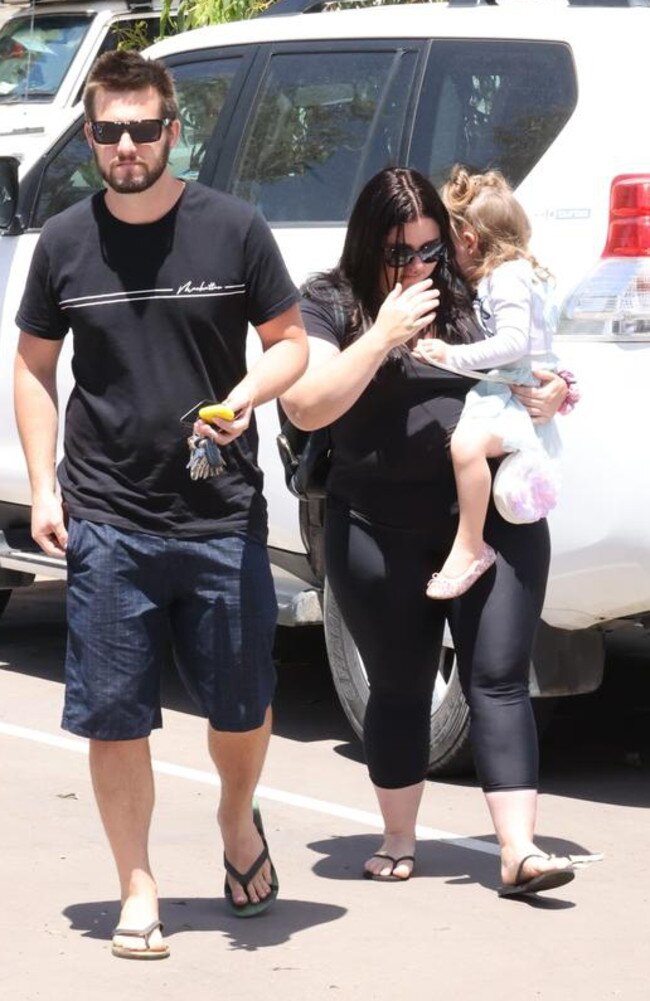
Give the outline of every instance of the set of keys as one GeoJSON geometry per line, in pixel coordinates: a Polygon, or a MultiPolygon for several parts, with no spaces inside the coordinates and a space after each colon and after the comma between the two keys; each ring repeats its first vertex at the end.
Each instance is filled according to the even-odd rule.
{"type": "MultiPolygon", "coordinates": [[[[187,440],[190,456],[186,467],[189,471],[192,480],[199,480],[221,475],[225,468],[225,464],[219,446],[211,439],[193,433],[187,440]]],[[[222,404],[200,404],[181,417],[181,422],[185,424],[194,422],[197,417],[209,424],[217,418],[227,421],[235,420],[235,414],[232,409],[222,404]]]]}

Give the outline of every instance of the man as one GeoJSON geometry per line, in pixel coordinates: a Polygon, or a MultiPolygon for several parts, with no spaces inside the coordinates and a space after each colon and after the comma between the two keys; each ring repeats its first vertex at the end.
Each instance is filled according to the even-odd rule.
{"type": "Polygon", "coordinates": [[[112,953],[126,958],[161,958],[168,955],[159,920],[156,884],[148,861],[148,835],[154,796],[148,736],[160,724],[159,677],[169,636],[179,670],[209,722],[209,750],[222,781],[218,815],[227,863],[226,897],[236,913],[246,917],[267,907],[278,891],[259,816],[251,807],[270,735],[274,675],[272,651],[276,606],[266,551],[266,508],[262,495],[253,407],[281,394],[306,368],[307,348],[295,291],[266,222],[248,205],[225,194],[176,179],[167,168],[169,152],[179,139],[180,125],[172,79],[163,66],[133,53],[107,53],[97,61],[85,88],[86,135],[107,188],[48,221],[39,240],[17,319],[20,334],[15,373],[16,415],[32,485],[32,535],[48,555],[67,555],[69,578],[64,729],[90,738],[90,767],[96,798],[118,871],[122,905],[112,953]],[[235,420],[195,425],[220,448],[226,466],[222,475],[193,480],[187,469],[188,447],[179,417],[204,400],[223,402],[235,412],[235,420]],[[67,330],[73,331],[75,384],[66,413],[64,458],[59,470],[61,501],[54,472],[57,429],[56,367],[67,330]],[[255,324],[264,349],[260,360],[246,374],[245,343],[248,322],[255,324]]]}

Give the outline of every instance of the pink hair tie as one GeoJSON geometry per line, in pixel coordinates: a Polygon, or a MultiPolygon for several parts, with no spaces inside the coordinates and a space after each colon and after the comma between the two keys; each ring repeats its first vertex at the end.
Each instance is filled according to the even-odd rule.
{"type": "Polygon", "coordinates": [[[567,396],[558,410],[558,414],[565,415],[571,412],[576,404],[580,401],[581,395],[577,385],[577,381],[574,374],[568,370],[557,371],[557,375],[564,380],[568,388],[567,396]]]}

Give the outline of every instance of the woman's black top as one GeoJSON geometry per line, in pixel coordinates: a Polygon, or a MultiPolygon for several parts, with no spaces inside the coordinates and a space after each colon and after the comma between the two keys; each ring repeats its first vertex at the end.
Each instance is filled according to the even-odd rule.
{"type": "MultiPolygon", "coordinates": [[[[448,444],[463,407],[465,395],[473,383],[469,379],[417,361],[404,351],[397,357],[389,357],[351,409],[331,425],[333,453],[331,470],[327,483],[327,494],[372,521],[399,528],[426,529],[434,527],[437,519],[447,519],[457,514],[456,492],[448,444]]],[[[303,297],[301,307],[307,333],[343,348],[345,333],[333,307],[303,297]]]]}

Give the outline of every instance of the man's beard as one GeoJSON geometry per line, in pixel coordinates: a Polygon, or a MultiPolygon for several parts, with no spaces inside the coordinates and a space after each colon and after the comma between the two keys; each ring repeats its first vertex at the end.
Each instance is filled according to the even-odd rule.
{"type": "Polygon", "coordinates": [[[107,169],[101,165],[97,156],[95,156],[97,166],[106,185],[115,192],[121,194],[132,194],[144,192],[153,186],[165,171],[168,163],[170,146],[167,139],[160,151],[159,158],[151,163],[146,163],[141,160],[132,161],[124,160],[111,163],[107,169]],[[115,173],[112,168],[118,165],[131,163],[138,172],[134,174],[128,173],[122,169],[115,173]]]}

